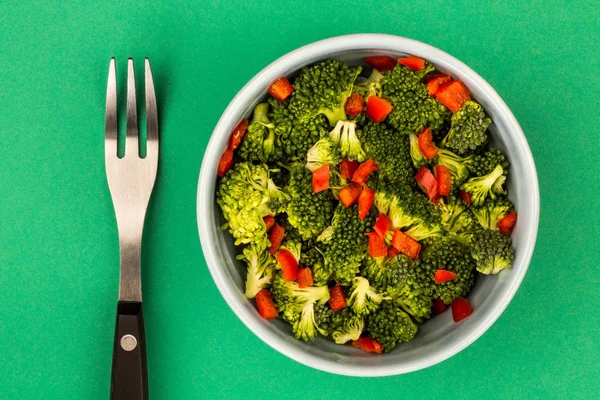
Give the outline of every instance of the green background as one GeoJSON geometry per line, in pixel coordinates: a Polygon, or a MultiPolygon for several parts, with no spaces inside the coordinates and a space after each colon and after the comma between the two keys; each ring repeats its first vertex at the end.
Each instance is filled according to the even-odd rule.
{"type": "Polygon", "coordinates": [[[114,213],[105,178],[103,136],[105,87],[109,58],[116,55],[122,78],[127,56],[135,57],[139,68],[145,55],[151,59],[161,110],[161,159],[159,175],[147,217],[143,261],[150,386],[152,399],[239,398],[341,399],[346,398],[597,398],[600,387],[598,292],[599,183],[597,178],[600,20],[597,1],[577,1],[479,2],[391,1],[331,2],[262,0],[258,2],[121,1],[55,2],[55,6],[13,1],[0,2],[0,374],[0,399],[108,399],[118,278],[118,241],[114,213]],[[369,379],[341,377],[309,369],[277,353],[257,338],[236,318],[217,291],[204,262],[197,234],[195,205],[198,170],[211,132],[227,103],[250,78],[270,62],[297,47],[326,37],[359,32],[389,33],[417,39],[443,49],[468,64],[496,88],[519,120],[537,163],[541,194],[541,218],[536,249],[527,277],[504,314],[476,343],[440,365],[403,376],[369,379]]]}

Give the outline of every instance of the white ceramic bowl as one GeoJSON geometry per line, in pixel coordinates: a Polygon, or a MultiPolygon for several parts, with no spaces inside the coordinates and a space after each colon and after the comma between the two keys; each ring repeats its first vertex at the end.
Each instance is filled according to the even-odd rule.
{"type": "Polygon", "coordinates": [[[510,110],[490,85],[466,65],[441,50],[417,41],[395,36],[375,34],[359,34],[332,38],[316,42],[288,53],[265,68],[241,89],[226,109],[215,128],[205,153],[200,173],[197,197],[197,218],[202,249],[214,281],[227,303],[248,328],[272,348],[305,365],[332,373],[357,376],[385,376],[405,373],[425,368],[447,359],[472,343],[490,327],[508,305],[526,273],[535,246],[539,215],[539,193],[537,176],[533,158],[523,132],[510,110]],[[299,68],[325,59],[332,58],[359,64],[364,56],[386,54],[395,57],[411,54],[427,59],[440,70],[462,80],[493,120],[490,127],[494,140],[492,144],[507,153],[511,163],[507,187],[518,214],[518,221],[512,236],[517,255],[512,269],[493,276],[479,276],[469,298],[474,310],[472,315],[459,323],[454,323],[450,312],[446,312],[422,325],[414,340],[400,345],[389,354],[372,355],[351,347],[336,345],[327,339],[319,338],[313,343],[298,341],[292,336],[290,326],[279,320],[265,321],[259,315],[253,303],[244,296],[245,265],[235,259],[236,251],[230,234],[220,229],[223,219],[215,200],[217,162],[225,147],[231,131],[240,119],[249,117],[253,108],[264,98],[267,88],[277,77],[293,75],[299,68]]]}

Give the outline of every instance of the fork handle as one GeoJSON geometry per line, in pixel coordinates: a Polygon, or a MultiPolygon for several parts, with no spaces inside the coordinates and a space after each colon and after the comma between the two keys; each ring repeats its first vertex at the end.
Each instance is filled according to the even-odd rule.
{"type": "Polygon", "coordinates": [[[111,385],[111,400],[148,400],[148,388],[145,331],[144,327],[142,302],[132,302],[118,301],[117,314],[113,353],[111,385]]]}

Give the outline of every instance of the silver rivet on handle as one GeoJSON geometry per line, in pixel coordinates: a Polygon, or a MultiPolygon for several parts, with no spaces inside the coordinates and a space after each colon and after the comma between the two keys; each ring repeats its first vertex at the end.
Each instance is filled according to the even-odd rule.
{"type": "Polygon", "coordinates": [[[122,337],[120,341],[120,344],[123,350],[128,351],[133,351],[137,346],[137,340],[133,335],[127,334],[122,337]]]}

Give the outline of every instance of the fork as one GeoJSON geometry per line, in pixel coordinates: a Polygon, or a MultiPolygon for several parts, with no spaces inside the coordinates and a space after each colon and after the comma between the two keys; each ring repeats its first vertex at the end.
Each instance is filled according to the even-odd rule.
{"type": "Polygon", "coordinates": [[[119,158],[117,154],[117,92],[115,58],[111,58],[109,69],[106,102],[105,131],[105,161],[107,178],[117,220],[120,251],[120,278],[113,354],[111,384],[111,400],[137,400],[148,399],[148,388],[145,333],[143,315],[141,280],[141,245],[144,220],[150,196],[155,182],[159,154],[157,108],[153,81],[149,60],[145,58],[145,96],[147,139],[145,159],[140,157],[138,149],[138,133],[136,95],[133,58],[128,60],[125,156],[119,158]]]}

